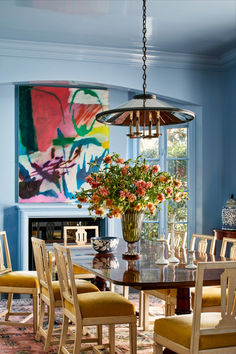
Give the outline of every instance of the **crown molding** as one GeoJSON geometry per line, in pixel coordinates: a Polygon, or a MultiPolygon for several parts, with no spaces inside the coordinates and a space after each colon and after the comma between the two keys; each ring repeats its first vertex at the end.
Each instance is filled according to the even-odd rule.
{"type": "MultiPolygon", "coordinates": [[[[139,49],[116,48],[96,46],[74,45],[51,43],[0,39],[0,56],[29,58],[40,59],[63,60],[78,61],[95,62],[115,64],[124,64],[134,66],[138,66],[142,61],[142,54],[139,49]]],[[[177,68],[196,68],[217,70],[221,70],[222,63],[220,58],[210,56],[206,56],[171,52],[165,52],[149,49],[147,62],[149,66],[155,66],[177,68]]],[[[226,55],[224,60],[228,60],[226,55]]]]}
{"type": "Polygon", "coordinates": [[[224,54],[221,58],[221,63],[222,65],[227,67],[232,65],[236,64],[236,48],[234,48],[234,49],[224,54]]]}

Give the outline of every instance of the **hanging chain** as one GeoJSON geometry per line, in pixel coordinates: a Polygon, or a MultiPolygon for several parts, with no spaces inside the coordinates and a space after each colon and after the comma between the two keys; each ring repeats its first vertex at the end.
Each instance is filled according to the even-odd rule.
{"type": "Polygon", "coordinates": [[[143,81],[143,94],[145,97],[146,91],[146,68],[147,70],[146,62],[146,41],[147,43],[146,34],[147,31],[146,26],[146,0],[143,0],[143,27],[142,31],[143,35],[143,48],[142,46],[143,54],[142,58],[143,62],[142,68],[143,70],[143,77],[142,75],[143,81]]]}

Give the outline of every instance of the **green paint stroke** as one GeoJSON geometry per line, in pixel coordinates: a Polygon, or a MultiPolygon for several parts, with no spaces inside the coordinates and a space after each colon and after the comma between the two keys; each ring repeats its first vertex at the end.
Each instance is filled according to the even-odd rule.
{"type": "Polygon", "coordinates": [[[74,110],[73,108],[72,119],[73,125],[76,132],[78,136],[84,136],[90,132],[92,130],[95,123],[95,118],[93,122],[94,123],[92,123],[90,128],[88,130],[86,124],[80,126],[80,128],[77,127],[74,117],[74,110]]]}
{"type": "Polygon", "coordinates": [[[58,137],[60,138],[53,139],[53,141],[52,142],[54,146],[61,146],[70,145],[74,142],[75,138],[73,137],[58,137]]]}
{"type": "Polygon", "coordinates": [[[19,127],[22,145],[24,146],[27,152],[28,153],[32,153],[39,150],[38,149],[36,135],[35,128],[33,120],[32,108],[31,93],[31,87],[27,86],[23,86],[19,87],[19,127]]]}
{"type": "Polygon", "coordinates": [[[94,91],[90,89],[77,89],[74,93],[72,97],[72,98],[69,111],[71,111],[72,106],[74,102],[74,100],[78,92],[83,91],[85,95],[87,94],[92,96],[93,97],[97,98],[98,101],[103,111],[103,105],[97,93],[94,91]]]}

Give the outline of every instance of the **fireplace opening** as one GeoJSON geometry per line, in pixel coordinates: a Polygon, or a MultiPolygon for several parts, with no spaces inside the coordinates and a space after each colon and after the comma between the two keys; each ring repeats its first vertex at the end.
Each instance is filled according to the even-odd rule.
{"type": "MultiPolygon", "coordinates": [[[[46,243],[52,243],[56,242],[63,243],[63,230],[65,226],[98,226],[99,236],[106,236],[105,219],[97,218],[95,221],[92,217],[66,218],[57,218],[29,218],[29,270],[35,270],[34,258],[33,257],[31,238],[32,236],[38,238],[45,240],[46,243]]],[[[90,242],[90,238],[95,236],[95,229],[86,229],[87,235],[88,245],[90,242]]],[[[68,242],[75,242],[75,230],[71,230],[69,235],[68,242]]]]}

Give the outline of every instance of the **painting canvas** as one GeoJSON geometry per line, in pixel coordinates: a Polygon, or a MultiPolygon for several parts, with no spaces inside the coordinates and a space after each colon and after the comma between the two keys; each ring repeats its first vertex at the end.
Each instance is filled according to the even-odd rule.
{"type": "Polygon", "coordinates": [[[109,92],[104,89],[56,87],[32,86],[19,86],[19,121],[19,176],[18,201],[22,203],[61,202],[68,202],[73,201],[73,196],[76,191],[85,186],[85,177],[90,174],[90,166],[87,164],[97,158],[99,164],[107,153],[109,145],[108,138],[108,127],[95,121],[95,115],[102,110],[108,109],[109,97],[109,92]]]}

